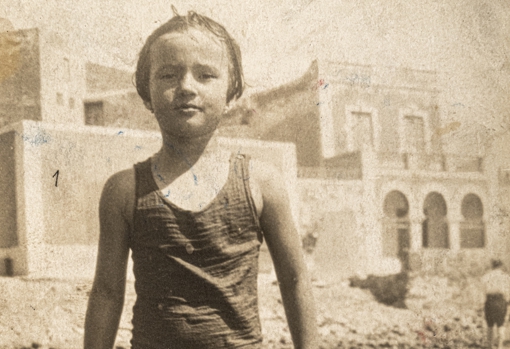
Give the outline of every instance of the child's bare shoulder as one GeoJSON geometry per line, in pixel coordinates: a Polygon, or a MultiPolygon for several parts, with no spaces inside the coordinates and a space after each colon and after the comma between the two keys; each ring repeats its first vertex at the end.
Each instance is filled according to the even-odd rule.
{"type": "Polygon", "coordinates": [[[130,168],[118,172],[112,175],[105,184],[103,189],[101,201],[104,204],[101,206],[106,206],[110,209],[119,210],[124,215],[130,217],[133,210],[133,207],[135,195],[135,173],[134,168],[130,168]]]}
{"type": "Polygon", "coordinates": [[[283,194],[286,188],[281,171],[276,166],[269,162],[257,159],[253,159],[250,163],[250,182],[254,182],[254,184],[261,193],[261,194],[265,199],[283,194]]]}
{"type": "Polygon", "coordinates": [[[269,162],[257,159],[251,159],[250,164],[250,173],[253,178],[261,185],[265,183],[277,181],[282,178],[281,172],[276,166],[269,162]]]}
{"type": "Polygon", "coordinates": [[[107,191],[112,194],[119,194],[127,192],[131,192],[134,193],[135,185],[135,179],[134,168],[130,168],[118,172],[109,177],[107,181],[104,186],[104,191],[107,191]]]}

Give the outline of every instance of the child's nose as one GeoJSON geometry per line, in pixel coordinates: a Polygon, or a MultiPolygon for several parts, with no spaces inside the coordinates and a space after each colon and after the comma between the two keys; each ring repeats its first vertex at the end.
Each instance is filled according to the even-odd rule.
{"type": "Polygon", "coordinates": [[[190,72],[183,75],[180,81],[179,88],[181,93],[186,94],[195,94],[197,85],[196,87],[197,82],[192,73],[190,72]]]}

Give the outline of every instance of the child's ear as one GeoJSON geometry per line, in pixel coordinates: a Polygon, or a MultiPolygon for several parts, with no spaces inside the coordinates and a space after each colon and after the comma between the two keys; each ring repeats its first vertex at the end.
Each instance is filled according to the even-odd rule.
{"type": "Polygon", "coordinates": [[[154,113],[154,111],[152,105],[150,101],[143,101],[144,104],[147,109],[152,113],[154,113]]]}

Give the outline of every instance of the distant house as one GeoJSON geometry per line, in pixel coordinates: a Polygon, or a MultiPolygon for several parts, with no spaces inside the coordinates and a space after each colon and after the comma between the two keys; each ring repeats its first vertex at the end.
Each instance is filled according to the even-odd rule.
{"type": "MultiPolygon", "coordinates": [[[[312,62],[306,73],[287,84],[265,91],[248,92],[232,107],[219,134],[230,139],[225,144],[252,152],[275,163],[283,170],[295,203],[295,217],[300,234],[318,236],[313,256],[317,274],[326,279],[342,278],[357,273],[388,273],[408,269],[445,273],[454,268],[478,268],[494,255],[510,262],[507,186],[510,162],[499,150],[509,140],[502,135],[487,152],[467,155],[444,153],[441,135],[445,132],[438,100],[441,93],[435,72],[319,61],[312,62]]],[[[132,73],[83,61],[66,50],[51,33],[30,29],[0,35],[3,44],[0,54],[9,64],[2,72],[0,88],[0,170],[5,174],[0,181],[0,258],[14,260],[15,273],[53,275],[78,268],[77,275],[90,275],[95,256],[94,247],[97,240],[97,203],[102,184],[110,174],[152,154],[160,146],[155,118],[144,107],[132,83],[132,73]],[[54,176],[58,169],[61,177],[57,188],[54,176]]]]}
{"type": "Polygon", "coordinates": [[[157,122],[151,113],[146,109],[136,91],[134,84],[134,74],[121,70],[90,63],[86,63],[86,95],[83,101],[85,124],[90,125],[113,127],[123,127],[132,129],[153,130],[159,130],[157,122]]]}
{"type": "MultiPolygon", "coordinates": [[[[242,136],[271,141],[289,141],[296,144],[301,225],[304,233],[316,232],[319,236],[314,257],[318,270],[322,270],[325,278],[348,275],[357,272],[388,273],[408,268],[446,274],[453,268],[478,266],[482,268],[491,256],[506,257],[508,238],[491,223],[495,214],[491,203],[493,199],[490,188],[494,188],[482,151],[468,156],[443,152],[442,136],[445,132],[438,100],[441,92],[434,72],[388,67],[377,67],[320,61],[313,63],[301,78],[274,89],[253,94],[237,110],[237,118],[250,132],[244,131],[242,136]]],[[[230,126],[230,135],[242,134],[230,126]]]]}

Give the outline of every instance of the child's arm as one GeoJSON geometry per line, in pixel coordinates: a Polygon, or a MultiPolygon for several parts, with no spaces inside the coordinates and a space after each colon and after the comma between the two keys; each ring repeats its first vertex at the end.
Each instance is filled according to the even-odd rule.
{"type": "Polygon", "coordinates": [[[84,345],[85,349],[109,349],[113,348],[123,307],[125,288],[127,264],[129,251],[127,238],[131,222],[129,216],[134,198],[134,182],[132,170],[127,170],[112,176],[105,185],[101,197],[99,210],[100,222],[100,237],[95,277],[88,304],[85,323],[85,332],[84,345]]]}
{"type": "Polygon", "coordinates": [[[281,173],[271,166],[253,161],[252,168],[252,174],[261,191],[263,200],[263,208],[260,221],[269,250],[272,257],[289,326],[295,348],[304,349],[316,349],[318,337],[316,323],[316,317],[314,301],[309,279],[303,257],[301,242],[292,217],[288,195],[281,173]]]}

